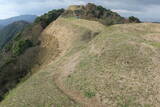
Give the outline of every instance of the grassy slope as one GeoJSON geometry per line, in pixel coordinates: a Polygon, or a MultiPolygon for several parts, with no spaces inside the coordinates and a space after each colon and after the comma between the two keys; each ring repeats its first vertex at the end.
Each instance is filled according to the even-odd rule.
{"type": "MultiPolygon", "coordinates": [[[[43,107],[58,106],[62,107],[81,106],[83,105],[91,107],[95,106],[98,107],[106,106],[115,107],[142,107],[140,106],[148,107],[159,106],[159,96],[160,82],[159,77],[160,51],[160,25],[147,23],[137,24],[133,24],[115,25],[110,27],[106,27],[97,22],[71,18],[69,19],[63,19],[61,18],[47,27],[47,28],[43,33],[44,37],[44,41],[42,44],[49,52],[54,43],[49,44],[54,36],[59,42],[59,49],[61,52],[58,58],[52,62],[52,60],[48,61],[49,64],[43,66],[40,71],[36,73],[30,78],[19,85],[19,86],[9,93],[5,100],[0,105],[2,107],[43,107]]],[[[52,52],[47,58],[47,60],[51,59],[52,52]]]]}

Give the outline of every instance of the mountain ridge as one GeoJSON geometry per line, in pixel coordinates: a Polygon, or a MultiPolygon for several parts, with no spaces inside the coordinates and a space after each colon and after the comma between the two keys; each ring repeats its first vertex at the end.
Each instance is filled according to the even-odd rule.
{"type": "Polygon", "coordinates": [[[0,90],[0,98],[4,100],[0,101],[0,106],[5,107],[21,107],[25,106],[36,107],[64,107],[107,107],[105,106],[114,107],[132,107],[159,106],[159,94],[160,87],[159,80],[160,72],[159,74],[160,52],[160,36],[159,38],[160,30],[160,24],[148,23],[142,23],[135,17],[124,18],[116,13],[97,5],[92,4],[88,4],[85,6],[79,6],[77,7],[73,6],[66,10],[63,9],[53,10],[37,18],[34,23],[15,36],[2,50],[0,64],[0,90]],[[7,96],[3,96],[8,92],[7,96]],[[106,23],[110,21],[111,23],[106,23]]]}
{"type": "Polygon", "coordinates": [[[146,23],[136,24],[131,24],[115,25],[107,27],[98,22],[81,19],[71,18],[59,18],[48,26],[42,33],[40,37],[42,41],[40,46],[46,51],[39,56],[43,63],[39,71],[32,76],[9,93],[5,100],[1,104],[2,107],[18,107],[27,105],[44,107],[53,106],[61,106],[72,107],[78,106],[82,107],[87,106],[105,107],[108,106],[115,107],[120,105],[124,106],[127,105],[133,107],[136,105],[141,106],[145,105],[154,106],[160,105],[156,100],[157,92],[152,86],[154,82],[154,87],[158,88],[159,82],[154,77],[158,77],[159,75],[157,71],[159,67],[153,64],[160,60],[150,60],[158,57],[160,46],[157,40],[149,38],[154,36],[154,34],[160,33],[159,24],[146,23]],[[151,93],[145,92],[146,89],[151,91],[151,93]],[[154,29],[147,30],[152,26],[154,29]],[[151,96],[153,100],[149,100],[151,96]],[[136,99],[142,99],[143,101],[136,99]],[[17,97],[22,96],[24,97],[17,97]]]}
{"type": "Polygon", "coordinates": [[[22,31],[20,30],[23,30],[27,25],[28,27],[29,23],[25,21],[16,21],[18,22],[14,22],[6,26],[0,30],[0,48],[1,48],[9,41],[18,33],[22,31]]]}
{"type": "Polygon", "coordinates": [[[21,16],[17,16],[5,19],[0,19],[0,24],[1,26],[5,26],[14,22],[22,20],[32,23],[35,19],[37,16],[35,15],[19,15],[21,16]]]}
{"type": "Polygon", "coordinates": [[[141,21],[137,18],[133,16],[129,17],[130,18],[125,18],[121,16],[117,13],[112,11],[109,9],[107,9],[99,5],[96,5],[92,3],[89,3],[85,5],[75,5],[69,6],[66,10],[62,15],[62,17],[75,17],[77,18],[91,20],[98,21],[105,25],[121,24],[128,23],[141,23],[141,21]]]}

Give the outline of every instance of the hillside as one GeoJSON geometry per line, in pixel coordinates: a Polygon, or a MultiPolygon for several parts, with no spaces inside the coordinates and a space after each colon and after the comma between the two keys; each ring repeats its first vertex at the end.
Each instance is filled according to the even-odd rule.
{"type": "Polygon", "coordinates": [[[25,27],[29,25],[29,23],[24,21],[17,21],[19,22],[15,22],[13,23],[8,25],[2,29],[0,31],[0,48],[1,48],[9,41],[19,32],[25,28],[25,27]]]}
{"type": "Polygon", "coordinates": [[[5,26],[14,22],[23,20],[24,21],[30,22],[31,23],[35,21],[33,20],[35,20],[37,16],[33,15],[19,15],[21,16],[17,16],[6,19],[0,20],[0,26],[5,26]]]}
{"type": "Polygon", "coordinates": [[[140,20],[133,16],[128,18],[124,18],[118,14],[102,7],[90,3],[85,6],[82,5],[78,6],[70,6],[67,10],[61,9],[50,11],[41,16],[36,18],[35,22],[27,27],[8,41],[0,52],[0,100],[2,100],[0,107],[55,107],[107,107],[105,106],[114,107],[146,107],[159,106],[159,79],[158,81],[159,73],[158,74],[159,66],[159,50],[160,46],[159,42],[160,26],[159,24],[145,23],[140,23],[140,20]]]}
{"type": "Polygon", "coordinates": [[[159,35],[160,33],[159,24],[144,23],[140,24],[131,24],[115,25],[107,27],[95,21],[90,21],[82,19],[70,18],[60,18],[48,26],[42,33],[40,37],[41,43],[40,47],[45,51],[40,54],[38,54],[42,62],[42,66],[28,79],[20,84],[16,88],[9,92],[8,96],[0,104],[1,107],[21,107],[25,106],[36,107],[46,107],[50,106],[57,107],[77,107],[75,106],[100,107],[106,106],[113,107],[153,107],[153,106],[157,107],[160,105],[159,100],[159,74],[160,52],[159,35]]]}
{"type": "MultiPolygon", "coordinates": [[[[59,17],[81,19],[79,18],[90,20],[95,20],[103,24],[108,26],[108,24],[104,23],[102,23],[102,19],[105,22],[110,22],[114,21],[120,24],[122,20],[116,20],[119,19],[127,20],[129,21],[124,23],[135,23],[135,19],[138,20],[134,17],[132,17],[128,19],[125,19],[116,13],[106,9],[101,6],[97,6],[94,4],[89,3],[85,6],[81,6],[84,7],[83,12],[87,12],[87,14],[82,14],[83,17],[77,17],[77,15],[73,14],[73,15],[69,13],[67,15],[68,10],[60,9],[56,9],[48,12],[41,16],[37,17],[33,24],[32,24],[27,27],[22,31],[15,35],[6,42],[0,52],[0,100],[3,100],[4,96],[7,92],[11,90],[20,82],[21,82],[24,77],[29,78],[35,71],[35,69],[37,69],[42,66],[45,62],[44,60],[50,59],[47,54],[45,58],[44,58],[40,55],[43,55],[47,53],[45,48],[41,47],[40,46],[43,40],[40,39],[41,35],[41,33],[51,22],[56,20],[59,17]],[[99,18],[97,12],[103,13],[101,14],[99,18]],[[92,9],[89,12],[88,9],[92,9]],[[89,18],[88,16],[89,13],[89,18]]],[[[54,54],[50,56],[54,57],[53,58],[57,57],[60,51],[56,49],[57,50],[52,49],[50,53],[54,54]],[[54,50],[56,53],[51,52],[54,50]]],[[[53,48],[58,46],[57,42],[56,44],[53,48]]],[[[114,23],[110,23],[109,25],[116,24],[114,23]]],[[[77,11],[76,9],[73,13],[77,11]]],[[[74,7],[78,7],[80,6],[76,6],[74,7]]]]}
{"type": "MultiPolygon", "coordinates": [[[[26,27],[20,32],[12,36],[12,38],[10,38],[0,51],[0,101],[3,100],[5,94],[16,86],[25,76],[26,79],[26,75],[30,75],[34,72],[31,72],[33,67],[37,66],[37,68],[42,64],[41,60],[39,60],[37,53],[42,54],[45,52],[40,46],[41,42],[39,39],[41,33],[45,27],[44,25],[47,25],[58,18],[61,12],[62,14],[63,10],[64,9],[60,9],[58,10],[54,10],[47,13],[37,18],[35,22],[26,27]],[[41,52],[41,53],[39,52],[40,50],[41,52]]],[[[16,29],[16,27],[11,28],[13,29],[9,29],[12,31],[16,29]]]]}
{"type": "Polygon", "coordinates": [[[0,31],[3,27],[2,24],[1,26],[0,24],[0,31]]]}

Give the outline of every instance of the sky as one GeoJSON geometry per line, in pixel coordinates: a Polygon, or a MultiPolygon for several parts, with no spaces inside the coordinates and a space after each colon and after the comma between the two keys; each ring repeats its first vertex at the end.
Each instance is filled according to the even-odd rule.
{"type": "Polygon", "coordinates": [[[85,4],[89,2],[104,6],[105,8],[110,9],[116,12],[125,17],[131,16],[135,16],[139,18],[144,21],[160,21],[160,11],[159,13],[160,7],[160,0],[0,0],[0,19],[3,19],[15,16],[22,15],[30,14],[35,15],[40,15],[53,9],[62,8],[66,8],[70,5],[81,4],[85,4]]]}

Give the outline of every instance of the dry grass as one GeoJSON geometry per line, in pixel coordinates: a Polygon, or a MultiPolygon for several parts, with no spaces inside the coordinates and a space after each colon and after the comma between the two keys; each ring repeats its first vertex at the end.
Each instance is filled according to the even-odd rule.
{"type": "Polygon", "coordinates": [[[160,80],[159,78],[160,74],[159,70],[160,66],[160,46],[159,42],[160,28],[159,24],[144,23],[142,24],[133,24],[115,25],[110,27],[106,27],[97,22],[71,18],[66,19],[60,18],[49,26],[42,34],[41,38],[43,41],[41,46],[47,50],[44,53],[44,65],[41,70],[26,81],[18,86],[17,88],[10,92],[6,99],[2,102],[0,106],[5,107],[20,107],[24,106],[43,107],[57,106],[62,107],[80,106],[93,107],[138,107],[160,107],[160,80]],[[51,58],[54,54],[57,49],[59,57],[51,58]],[[94,38],[87,35],[98,33],[94,38]],[[87,37],[87,41],[83,39],[86,34],[87,37]],[[152,37],[147,35],[156,35],[156,37],[152,37]]]}

